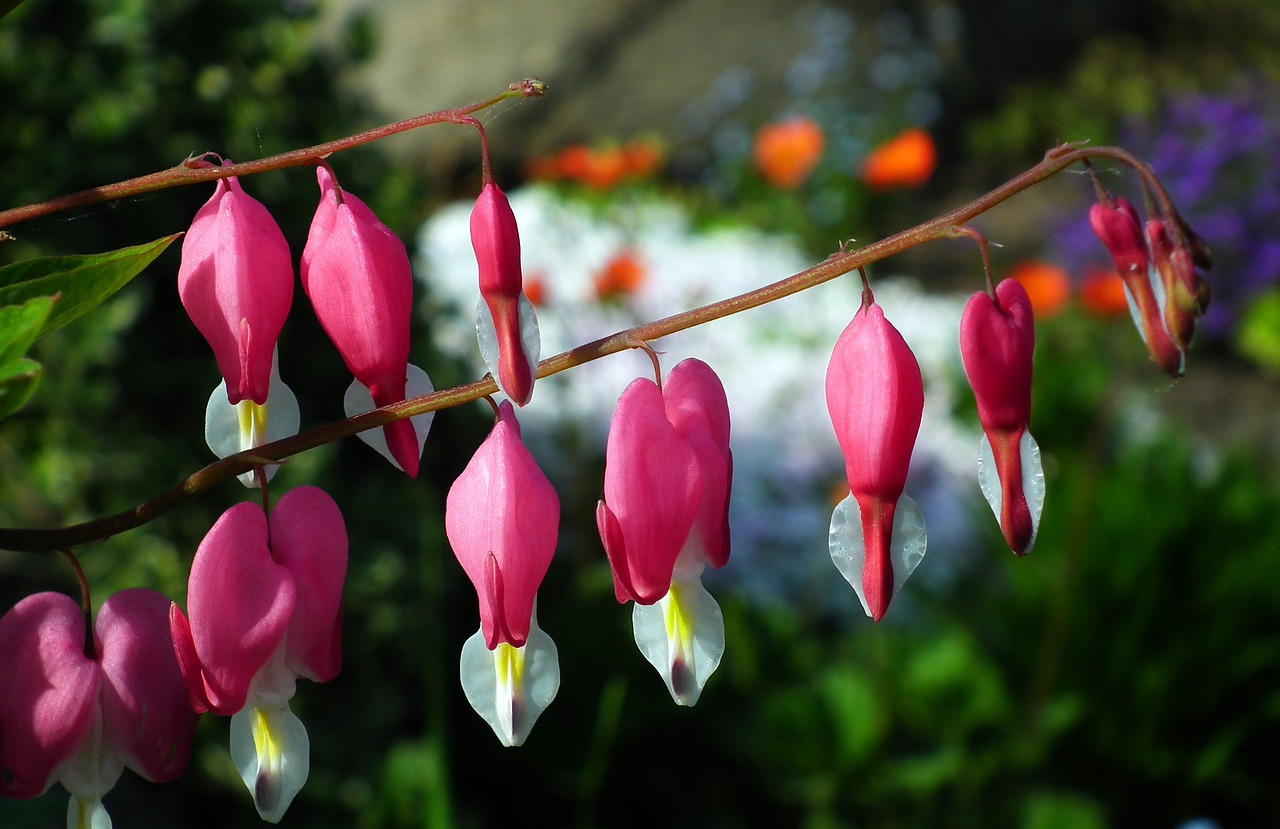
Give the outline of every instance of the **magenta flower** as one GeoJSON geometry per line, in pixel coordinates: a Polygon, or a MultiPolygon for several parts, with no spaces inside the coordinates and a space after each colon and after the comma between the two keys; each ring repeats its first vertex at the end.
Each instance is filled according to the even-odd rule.
{"type": "Polygon", "coordinates": [[[999,521],[1005,539],[1013,552],[1021,557],[1033,546],[1043,505],[1045,485],[1038,447],[1028,431],[1031,408],[1032,361],[1035,338],[1032,305],[1025,289],[1016,279],[1005,279],[997,286],[994,297],[983,290],[974,294],[965,306],[960,326],[960,349],[964,368],[976,399],[979,418],[984,432],[979,451],[979,486],[999,521]]]}
{"type": "Polygon", "coordinates": [[[189,621],[174,604],[169,615],[174,648],[195,709],[231,716],[231,755],[263,819],[278,823],[309,773],[309,739],[301,722],[288,710],[298,676],[322,683],[335,677],[341,666],[341,592],[347,565],[347,538],[343,519],[334,501],[319,488],[307,486],[292,489],[281,498],[268,517],[257,503],[241,503],[225,511],[203,540],[193,560],[188,589],[189,621]]]}
{"type": "Polygon", "coordinates": [[[187,767],[197,716],[191,710],[168,636],[168,599],[150,590],[131,589],[112,595],[102,605],[93,628],[93,641],[86,650],[85,618],[80,607],[66,595],[46,592],[26,597],[0,619],[0,650],[7,666],[0,673],[0,794],[14,798],[33,798],[45,792],[55,780],[72,793],[68,809],[68,829],[97,829],[111,825],[101,801],[127,766],[154,783],[175,780],[187,767]]]}
{"type": "MultiPolygon", "coordinates": [[[[360,199],[338,188],[328,167],[316,167],[321,196],[301,259],[301,281],[320,322],[355,378],[344,399],[346,414],[351,416],[434,391],[426,372],[408,363],[410,316],[412,308],[412,276],[405,246],[360,199]]],[[[415,477],[432,415],[426,414],[407,420],[400,420],[359,436],[411,477],[415,477]]]]}
{"type": "Polygon", "coordinates": [[[1091,207],[1089,215],[1092,228],[1112,256],[1115,266],[1123,281],[1131,315],[1153,361],[1174,378],[1182,376],[1185,366],[1185,354],[1167,328],[1163,311],[1166,300],[1160,273],[1151,259],[1136,208],[1122,197],[1100,202],[1091,207]]]}
{"type": "Polygon", "coordinates": [[[521,440],[520,429],[510,402],[502,401],[494,428],[449,490],[446,503],[445,528],[450,545],[478,593],[481,629],[464,643],[461,660],[461,679],[467,698],[506,746],[520,745],[526,739],[539,715],[554,700],[560,680],[557,650],[551,638],[536,625],[536,592],[550,565],[557,542],[560,509],[557,494],[521,440]]]}
{"type": "Polygon", "coordinates": [[[825,387],[828,410],[845,462],[850,494],[834,510],[829,535],[830,553],[837,567],[854,588],[867,614],[879,622],[891,601],[923,557],[927,542],[922,513],[915,501],[902,494],[923,411],[923,384],[917,361],[899,332],[889,323],[867,289],[860,309],[839,337],[828,366],[825,387]]]}
{"type": "MultiPolygon", "coordinates": [[[[223,381],[212,393],[206,409],[206,440],[216,456],[223,457],[296,434],[300,425],[296,396],[279,378],[276,356],[276,342],[291,305],[294,285],[292,260],[284,236],[264,206],[243,192],[237,177],[218,180],[214,195],[198,212],[184,240],[178,280],[182,305],[214,351],[223,381]]],[[[256,486],[255,475],[247,473],[239,477],[246,486],[256,486]]],[[[270,464],[265,472],[268,481],[277,467],[270,464]]]]}
{"type": "Polygon", "coordinates": [[[524,295],[518,226],[506,196],[496,184],[489,182],[484,186],[471,214],[470,231],[478,266],[481,299],[477,307],[477,331],[482,356],[502,391],[520,407],[530,400],[537,371],[540,342],[537,320],[532,304],[524,295]]]}
{"type": "Polygon", "coordinates": [[[220,179],[210,200],[198,211],[184,239],[178,277],[179,292],[184,308],[213,350],[225,383],[228,401],[233,405],[247,398],[260,405],[267,402],[275,345],[291,305],[294,284],[292,261],[285,237],[265,207],[243,191],[237,177],[220,179]]]}
{"type": "Polygon", "coordinates": [[[721,567],[729,556],[728,512],[732,464],[729,442],[729,412],[723,387],[713,370],[700,360],[688,359],[675,366],[662,388],[647,378],[638,378],[623,391],[613,417],[606,450],[604,497],[597,506],[597,526],[612,569],[617,601],[636,600],[632,622],[639,649],[661,674],[677,704],[695,705],[707,680],[717,667],[725,646],[721,610],[700,582],[704,566],[721,567]]]}

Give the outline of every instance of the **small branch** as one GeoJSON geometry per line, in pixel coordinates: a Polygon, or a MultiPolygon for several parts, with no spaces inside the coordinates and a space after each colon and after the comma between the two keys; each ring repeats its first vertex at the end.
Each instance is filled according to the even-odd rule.
{"type": "MultiPolygon", "coordinates": [[[[1110,158],[1136,170],[1166,205],[1169,199],[1148,167],[1125,150],[1113,147],[1080,148],[1062,147],[1049,152],[1039,164],[982,196],[943,215],[862,248],[836,253],[816,266],[753,291],[612,334],[548,358],[539,364],[537,377],[549,376],[644,343],[781,299],[927,242],[955,236],[956,229],[1007,199],[1090,157],[1110,158]]],[[[222,459],[195,473],[157,497],[116,515],[62,528],[44,529],[0,528],[0,549],[19,551],[45,551],[97,542],[144,524],[215,486],[268,461],[276,462],[324,444],[415,415],[457,406],[498,392],[496,384],[488,374],[482,380],[393,404],[222,459]]]]}
{"type": "Polygon", "coordinates": [[[348,137],[252,161],[224,166],[208,166],[203,155],[189,158],[172,168],[147,175],[66,195],[29,205],[0,211],[0,227],[92,204],[130,197],[154,191],[235,176],[249,175],[292,167],[310,165],[334,153],[355,147],[402,132],[433,124],[465,121],[471,114],[512,98],[521,97],[538,97],[545,93],[546,85],[534,78],[511,84],[505,91],[480,102],[422,115],[377,127],[348,137]]]}

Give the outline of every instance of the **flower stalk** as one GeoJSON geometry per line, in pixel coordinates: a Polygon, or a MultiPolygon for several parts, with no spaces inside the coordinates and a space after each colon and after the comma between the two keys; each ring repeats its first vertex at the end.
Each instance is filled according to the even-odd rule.
{"type": "MultiPolygon", "coordinates": [[[[843,248],[813,267],[754,290],[611,334],[544,359],[537,365],[537,378],[546,377],[678,332],[782,299],[931,241],[955,237],[967,222],[1056,174],[1089,159],[1107,159],[1135,170],[1151,198],[1169,215],[1176,215],[1170,199],[1149,166],[1121,147],[1064,145],[1049,151],[1039,163],[979,197],[944,214],[860,248],[843,248]]],[[[199,470],[157,496],[117,514],[60,528],[0,528],[0,550],[43,552],[96,542],[145,524],[228,479],[334,441],[418,415],[468,403],[499,391],[494,379],[487,377],[470,383],[408,399],[223,458],[199,470]]],[[[513,84],[508,90],[482,102],[396,122],[343,139],[255,161],[214,168],[191,169],[187,162],[170,170],[23,208],[0,212],[0,226],[78,206],[200,181],[316,163],[321,157],[395,133],[433,123],[465,123],[468,115],[509,98],[541,96],[546,85],[531,80],[513,84]]]]}

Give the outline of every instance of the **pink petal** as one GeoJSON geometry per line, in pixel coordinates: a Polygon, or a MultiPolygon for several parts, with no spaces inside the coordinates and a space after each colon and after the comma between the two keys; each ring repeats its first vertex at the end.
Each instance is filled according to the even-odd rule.
{"type": "Polygon", "coordinates": [[[612,420],[607,443],[604,488],[604,501],[621,530],[622,549],[608,537],[602,538],[612,565],[627,574],[620,584],[630,583],[630,597],[645,605],[658,601],[669,589],[674,566],[701,507],[702,484],[697,455],[667,418],[662,393],[653,381],[639,377],[623,391],[612,420]]]}
{"type": "Polygon", "coordinates": [[[343,518],[335,502],[320,488],[303,485],[289,491],[277,503],[270,516],[271,553],[276,562],[288,570],[297,589],[297,596],[288,629],[286,644],[287,664],[301,676],[320,682],[331,680],[341,669],[341,622],[342,590],[348,563],[348,539],[343,518]]]}
{"type": "Polygon", "coordinates": [[[188,763],[197,717],[188,703],[187,688],[174,654],[169,625],[170,601],[159,593],[135,587],[112,595],[102,604],[95,625],[102,675],[101,705],[107,735],[129,767],[153,782],[166,782],[180,777],[188,763]]]}
{"type": "Polygon", "coordinates": [[[874,303],[861,309],[840,336],[829,363],[825,386],[828,410],[845,459],[848,480],[852,494],[876,495],[886,501],[896,500],[905,485],[910,459],[918,432],[923,408],[923,385],[917,361],[899,332],[886,320],[881,307],[874,303]]]}
{"type": "Polygon", "coordinates": [[[556,492],[520,439],[519,426],[510,402],[502,401],[498,422],[450,489],[446,500],[445,529],[452,549],[479,594],[482,628],[487,646],[492,650],[500,641],[520,648],[528,637],[536,592],[549,567],[557,542],[560,507],[556,492]]]}
{"type": "Polygon", "coordinates": [[[192,563],[188,591],[188,609],[192,642],[199,661],[200,677],[187,676],[188,684],[202,683],[211,711],[227,716],[243,708],[254,676],[273,654],[286,633],[295,605],[296,588],[290,570],[274,561],[268,546],[267,518],[259,505],[243,502],[225,511],[202,541],[192,563]]]}
{"type": "Polygon", "coordinates": [[[732,473],[732,457],[729,444],[730,422],[727,398],[722,384],[715,372],[704,362],[694,359],[686,359],[674,367],[664,383],[663,392],[666,416],[695,453],[702,484],[701,507],[693,529],[700,541],[700,558],[714,568],[723,567],[729,556],[729,508],[732,473]]]}
{"type": "Polygon", "coordinates": [[[974,392],[980,420],[984,429],[1009,431],[1025,428],[1029,422],[1031,410],[1031,386],[1035,331],[1030,299],[1022,285],[1016,279],[1005,279],[997,286],[995,298],[985,292],[975,293],[966,304],[960,326],[960,351],[966,375],[974,392]]]}
{"type": "MultiPolygon", "coordinates": [[[[409,351],[409,327],[412,299],[412,276],[405,246],[360,199],[344,191],[340,195],[328,169],[320,165],[316,172],[322,194],[301,259],[302,284],[324,329],[337,348],[350,372],[368,389],[378,407],[403,400],[409,351]]],[[[397,459],[406,472],[417,470],[417,458],[397,459]]],[[[393,436],[388,433],[389,444],[395,444],[393,436]]]]}
{"type": "Polygon", "coordinates": [[[0,618],[0,650],[6,665],[0,673],[0,794],[13,798],[32,798],[46,791],[56,768],[80,749],[93,721],[100,681],[98,664],[84,655],[85,627],[83,612],[73,600],[62,594],[47,592],[26,597],[0,618]]]}
{"type": "Polygon", "coordinates": [[[262,405],[267,399],[274,347],[291,305],[293,289],[293,265],[287,242],[266,208],[243,191],[237,178],[219,179],[213,196],[198,212],[183,241],[178,280],[180,297],[187,313],[213,349],[220,371],[226,382],[229,402],[235,404],[246,398],[262,405]]]}

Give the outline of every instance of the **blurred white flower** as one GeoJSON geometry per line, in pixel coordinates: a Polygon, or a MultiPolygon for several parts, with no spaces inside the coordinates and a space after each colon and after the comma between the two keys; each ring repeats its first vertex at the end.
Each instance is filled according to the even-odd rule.
{"type": "MultiPolygon", "coordinates": [[[[814,590],[823,603],[839,584],[826,552],[827,519],[838,487],[843,486],[843,466],[822,395],[825,371],[835,340],[859,307],[861,286],[856,273],[788,298],[655,341],[665,373],[685,357],[698,357],[714,367],[723,381],[730,404],[735,471],[732,508],[733,559],[716,577],[740,582],[755,594],[792,599],[814,590]]],[[[531,185],[509,195],[520,229],[526,290],[536,297],[544,357],[625,329],[752,290],[808,268],[814,261],[791,239],[742,226],[696,230],[678,204],[662,200],[618,201],[604,208],[563,199],[553,188],[531,185]],[[614,261],[619,289],[602,299],[596,282],[614,261]]],[[[969,535],[962,498],[971,497],[978,431],[951,418],[957,394],[968,395],[959,370],[958,327],[965,296],[928,294],[910,279],[872,277],[875,297],[918,357],[925,383],[925,411],[907,490],[921,502],[939,548],[969,535]]],[[[633,378],[653,372],[646,354],[631,350],[538,381],[532,401],[520,414],[526,440],[546,462],[552,481],[581,467],[572,457],[556,468],[566,440],[594,449],[591,460],[601,458],[610,418],[620,393],[633,378]]],[[[420,230],[418,272],[436,303],[456,306],[457,313],[431,320],[440,348],[473,361],[478,377],[485,372],[476,344],[472,310],[477,300],[477,269],[468,231],[469,203],[440,209],[420,230]]],[[[939,574],[947,571],[945,550],[935,550],[929,562],[939,574]]]]}

